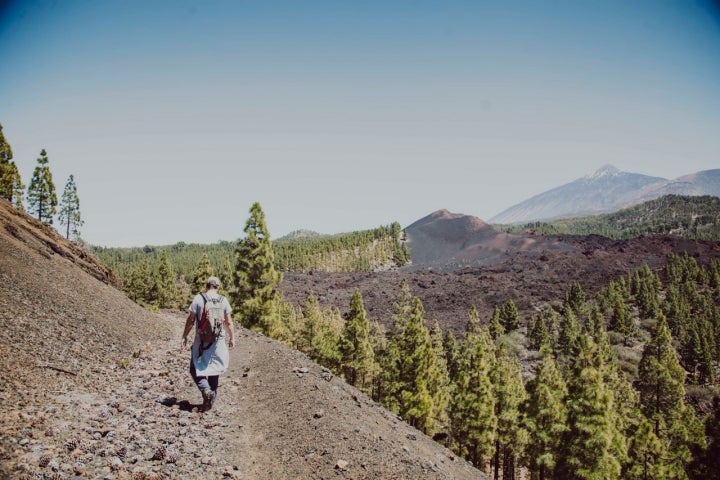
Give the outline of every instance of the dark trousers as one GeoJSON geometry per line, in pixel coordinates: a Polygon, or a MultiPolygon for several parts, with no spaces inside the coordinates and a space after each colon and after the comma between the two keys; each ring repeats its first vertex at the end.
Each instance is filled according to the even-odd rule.
{"type": "Polygon", "coordinates": [[[217,393],[219,382],[219,375],[209,376],[200,376],[196,375],[196,370],[193,362],[191,357],[190,366],[190,373],[193,380],[202,394],[203,390],[211,389],[214,393],[213,403],[217,397],[217,393]]]}

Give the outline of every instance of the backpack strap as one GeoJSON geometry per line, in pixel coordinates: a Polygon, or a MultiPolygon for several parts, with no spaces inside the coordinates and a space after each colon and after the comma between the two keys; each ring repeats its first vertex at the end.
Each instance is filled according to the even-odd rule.
{"type": "MultiPolygon", "coordinates": [[[[195,320],[197,320],[196,329],[198,333],[203,326],[203,322],[209,322],[208,318],[206,315],[206,307],[208,299],[203,293],[199,293],[203,299],[203,306],[200,317],[195,320]]],[[[206,346],[204,346],[202,341],[200,338],[199,345],[199,355],[197,356],[202,356],[203,352],[211,346],[215,342],[213,342],[206,346]]]]}
{"type": "Polygon", "coordinates": [[[205,314],[205,307],[208,301],[207,297],[202,293],[200,293],[200,294],[203,299],[203,305],[201,309],[200,314],[201,315],[197,316],[196,321],[197,322],[196,327],[199,328],[203,319],[203,317],[205,314]]]}

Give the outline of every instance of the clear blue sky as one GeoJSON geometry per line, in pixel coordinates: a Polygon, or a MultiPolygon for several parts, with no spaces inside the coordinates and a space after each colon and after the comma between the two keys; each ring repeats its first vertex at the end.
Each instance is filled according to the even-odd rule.
{"type": "Polygon", "coordinates": [[[75,175],[84,219],[83,238],[94,245],[131,246],[234,240],[241,237],[251,204],[261,203],[273,239],[300,228],[334,234],[398,221],[403,227],[440,208],[486,219],[529,197],[581,177],[609,163],[625,171],[669,178],[720,166],[720,10],[715,3],[689,0],[453,1],[210,1],[31,0],[0,3],[0,121],[26,184],[41,149],[46,148],[59,194],[70,174],[75,175]]]}

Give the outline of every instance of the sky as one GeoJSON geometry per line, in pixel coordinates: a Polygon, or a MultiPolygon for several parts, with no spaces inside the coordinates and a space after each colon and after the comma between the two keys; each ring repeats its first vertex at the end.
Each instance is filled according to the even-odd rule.
{"type": "Polygon", "coordinates": [[[441,208],[487,220],[527,198],[593,173],[609,163],[623,171],[668,178],[720,167],[720,7],[716,2],[693,0],[424,1],[170,0],[0,0],[0,122],[26,186],[42,149],[46,149],[58,197],[71,173],[77,186],[83,220],[82,238],[91,245],[120,247],[233,241],[241,237],[253,202],[260,202],[272,239],[302,228],[329,235],[399,222],[402,228],[441,208]]]}

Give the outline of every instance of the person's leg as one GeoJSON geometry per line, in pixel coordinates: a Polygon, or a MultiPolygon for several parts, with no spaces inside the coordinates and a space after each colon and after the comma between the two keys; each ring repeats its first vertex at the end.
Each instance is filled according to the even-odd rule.
{"type": "Polygon", "coordinates": [[[209,380],[207,376],[197,376],[193,361],[191,358],[190,365],[190,372],[193,380],[197,386],[201,393],[211,388],[209,380]]]}
{"type": "Polygon", "coordinates": [[[210,389],[213,391],[213,397],[210,403],[211,406],[217,398],[219,382],[219,375],[214,375],[216,376],[211,376],[207,377],[210,389]]]}

